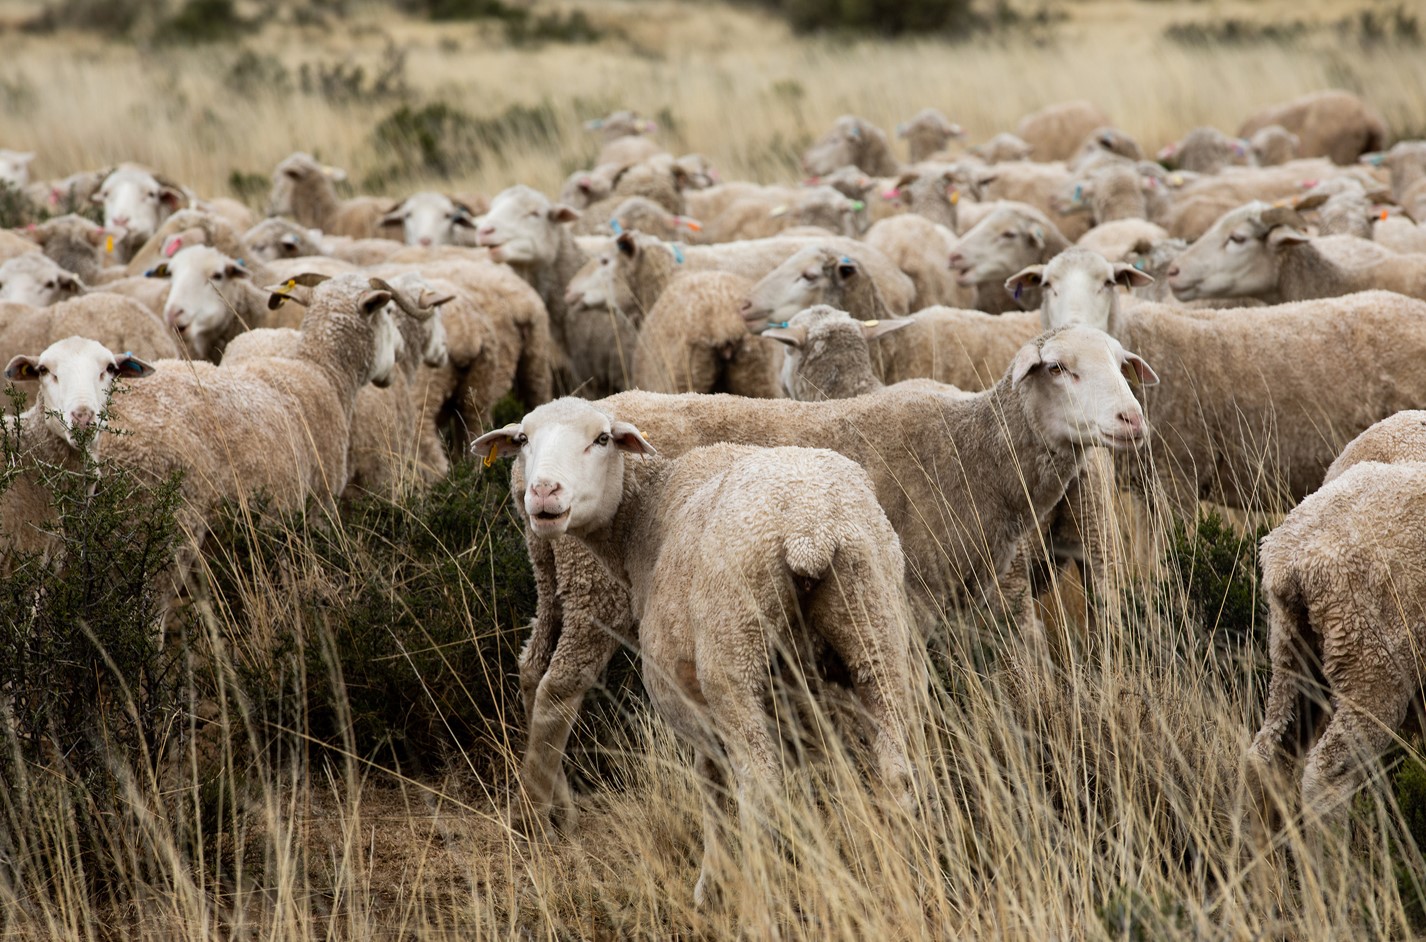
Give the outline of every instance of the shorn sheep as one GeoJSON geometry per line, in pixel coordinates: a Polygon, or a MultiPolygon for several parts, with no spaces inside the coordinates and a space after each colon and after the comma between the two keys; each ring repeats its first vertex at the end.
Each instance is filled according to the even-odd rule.
{"type": "MultiPolygon", "coordinates": [[[[899,536],[907,558],[907,586],[922,630],[932,631],[948,605],[984,598],[998,611],[1016,612],[1027,600],[1000,596],[1000,581],[1024,562],[1020,542],[1062,497],[1068,483],[1081,472],[1087,445],[1136,448],[1147,436],[1142,410],[1131,392],[1126,372],[1141,382],[1157,381],[1148,365],[1100,331],[1078,328],[1040,336],[1021,348],[998,383],[984,394],[963,400],[914,390],[890,390],[834,402],[808,403],[723,396],[667,396],[629,391],[602,401],[603,407],[637,425],[669,455],[718,441],[831,448],[855,460],[870,474],[876,494],[899,536]]],[[[529,716],[529,739],[520,778],[536,815],[548,814],[558,799],[560,815],[573,813],[560,761],[572,723],[587,690],[601,674],[630,626],[627,602],[594,561],[573,547],[530,542],[538,589],[539,608],[521,658],[521,686],[529,716]]]]}
{"type": "Polygon", "coordinates": [[[828,450],[713,445],[661,459],[635,426],[580,400],[562,398],[475,442],[479,452],[519,455],[514,478],[523,482],[522,505],[534,538],[548,540],[569,536],[579,541],[629,594],[632,613],[639,620],[643,679],[657,713],[694,749],[703,789],[704,852],[693,898],[702,906],[716,899],[715,868],[725,838],[722,810],[729,771],[744,822],[769,821],[767,802],[782,791],[784,765],[763,704],[771,692],[774,659],[780,650],[817,671],[817,649],[825,646],[843,662],[864,713],[880,776],[906,812],[915,810],[907,730],[912,713],[914,635],[903,586],[905,562],[898,539],[879,504],[866,471],[846,457],[828,450]]]}

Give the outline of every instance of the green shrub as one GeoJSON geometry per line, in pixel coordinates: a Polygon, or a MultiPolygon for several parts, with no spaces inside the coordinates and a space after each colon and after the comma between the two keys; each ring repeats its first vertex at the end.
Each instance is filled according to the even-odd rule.
{"type": "Polygon", "coordinates": [[[260,172],[246,172],[235,168],[229,174],[228,185],[235,198],[252,207],[260,207],[270,192],[271,180],[268,175],[260,172]]]}
{"type": "Polygon", "coordinates": [[[593,25],[583,11],[575,10],[566,14],[554,13],[530,17],[509,18],[505,24],[506,39],[514,45],[532,45],[550,42],[573,44],[598,42],[605,34],[593,25]]]}
{"type": "Polygon", "coordinates": [[[378,189],[387,184],[414,176],[450,177],[465,169],[479,167],[487,155],[497,157],[516,147],[554,149],[558,147],[559,129],[553,107],[548,101],[533,107],[515,104],[493,117],[477,118],[461,109],[443,102],[434,102],[421,107],[404,105],[387,115],[373,131],[373,145],[380,153],[393,159],[364,183],[370,189],[378,189]]]}
{"type": "Polygon", "coordinates": [[[271,95],[284,95],[292,90],[292,77],[290,71],[274,56],[260,54],[250,49],[243,49],[224,75],[224,83],[230,90],[242,96],[271,95]]]}
{"type": "Polygon", "coordinates": [[[178,44],[214,42],[233,39],[253,29],[255,24],[239,17],[233,0],[184,0],[183,5],[176,14],[160,23],[154,35],[155,41],[178,44]]]}
{"type": "Polygon", "coordinates": [[[49,32],[59,29],[77,29],[113,37],[125,36],[133,31],[151,4],[148,0],[55,0],[44,7],[40,14],[26,22],[25,29],[34,32],[49,32]]]}
{"type": "Polygon", "coordinates": [[[1175,520],[1164,566],[1168,572],[1166,594],[1174,594],[1167,604],[1175,608],[1179,603],[1176,593],[1180,590],[1190,616],[1199,623],[1205,632],[1212,633],[1239,648],[1250,647],[1265,649],[1266,612],[1258,588],[1258,550],[1260,541],[1270,530],[1265,524],[1250,532],[1238,532],[1217,511],[1200,516],[1190,524],[1175,520]]]}

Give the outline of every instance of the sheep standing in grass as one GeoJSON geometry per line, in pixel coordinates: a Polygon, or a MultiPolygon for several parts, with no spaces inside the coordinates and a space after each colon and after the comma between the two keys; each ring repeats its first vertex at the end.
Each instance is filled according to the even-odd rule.
{"type": "Polygon", "coordinates": [[[297,152],[280,162],[274,170],[267,215],[289,217],[303,227],[319,229],[328,236],[345,236],[357,239],[373,238],[381,235],[380,220],[389,208],[389,202],[371,197],[358,197],[344,201],[337,196],[334,181],[344,180],[346,175],[340,169],[322,165],[306,153],[297,152]]]}
{"type": "Polygon", "coordinates": [[[845,166],[855,166],[871,176],[890,177],[897,175],[903,169],[892,153],[888,139],[881,129],[865,119],[851,115],[843,115],[836,120],[832,128],[806,151],[802,160],[803,169],[810,175],[829,174],[845,166]]]}
{"type": "MultiPolygon", "coordinates": [[[[600,405],[634,423],[669,455],[715,442],[830,448],[863,466],[907,556],[907,585],[921,628],[929,634],[943,621],[946,606],[983,599],[997,612],[1025,614],[1026,598],[1001,596],[1003,581],[1025,560],[1018,547],[1081,471],[1087,445],[1136,448],[1146,436],[1144,417],[1124,373],[1152,382],[1153,370],[1102,332],[1079,328],[1043,335],[1022,346],[994,389],[964,400],[917,390],[889,390],[833,402],[809,403],[724,396],[666,396],[634,391],[604,399],[600,405]]],[[[587,554],[572,546],[531,540],[530,551],[540,597],[532,632],[521,654],[521,686],[529,716],[529,738],[520,779],[537,815],[548,814],[558,798],[561,814],[571,812],[561,762],[570,727],[587,690],[597,680],[630,627],[627,605],[618,587],[587,554]]],[[[1023,572],[1010,585],[1024,586],[1023,572]]]]}
{"type": "Polygon", "coordinates": [[[914,164],[927,160],[947,147],[952,140],[964,138],[967,134],[961,126],[950,121],[937,109],[926,107],[909,120],[898,125],[896,131],[897,137],[907,141],[909,160],[914,164]]]}
{"type": "Polygon", "coordinates": [[[783,784],[783,760],[769,727],[766,705],[779,654],[802,661],[803,669],[821,674],[828,650],[843,662],[864,715],[880,778],[906,812],[915,811],[907,729],[913,718],[913,632],[903,584],[905,562],[898,538],[879,505],[866,470],[836,452],[804,448],[756,448],[726,444],[692,449],[675,458],[660,458],[634,425],[581,400],[562,399],[529,413],[520,423],[486,434],[475,442],[476,451],[519,455],[514,478],[523,482],[521,500],[533,537],[547,541],[568,535],[586,548],[629,595],[632,615],[640,621],[642,675],[654,708],[694,750],[703,788],[704,852],[693,898],[700,906],[714,902],[715,865],[725,838],[722,808],[730,776],[744,821],[764,823],[783,784]]]}

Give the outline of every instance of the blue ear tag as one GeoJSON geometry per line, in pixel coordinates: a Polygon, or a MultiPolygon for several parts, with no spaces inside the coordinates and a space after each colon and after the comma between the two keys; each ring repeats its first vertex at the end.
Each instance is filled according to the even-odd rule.
{"type": "Polygon", "coordinates": [[[1023,282],[1017,282],[1015,288],[1013,297],[1017,301],[1019,301],[1021,297],[1023,286],[1023,282]]]}
{"type": "Polygon", "coordinates": [[[675,259],[676,263],[680,265],[684,263],[684,256],[681,247],[676,243],[670,243],[675,259]]]}
{"type": "Polygon", "coordinates": [[[785,321],[779,322],[768,321],[767,327],[772,328],[786,328],[789,326],[789,322],[785,321]]]}
{"type": "Polygon", "coordinates": [[[611,219],[609,224],[611,229],[616,236],[623,234],[623,230],[622,226],[617,219],[611,219]]]}
{"type": "Polygon", "coordinates": [[[853,264],[852,260],[847,256],[843,255],[839,260],[839,264],[849,265],[853,264]]]}
{"type": "Polygon", "coordinates": [[[1082,185],[1076,185],[1073,194],[1073,201],[1076,205],[1082,202],[1082,185]]]}

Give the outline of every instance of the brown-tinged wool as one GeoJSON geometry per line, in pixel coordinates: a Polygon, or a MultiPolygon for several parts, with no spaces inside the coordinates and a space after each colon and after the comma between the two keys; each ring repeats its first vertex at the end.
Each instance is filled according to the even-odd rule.
{"type": "Polygon", "coordinates": [[[266,262],[322,254],[322,244],[312,231],[286,219],[273,217],[261,221],[245,232],[242,237],[243,247],[241,257],[247,260],[266,262]]]}
{"type": "Polygon", "coordinates": [[[34,253],[39,251],[36,241],[18,233],[7,230],[0,229],[0,262],[22,255],[34,253]]]}
{"type": "Polygon", "coordinates": [[[1426,254],[1426,226],[1421,225],[1402,215],[1390,215],[1384,220],[1379,219],[1372,224],[1372,237],[1374,241],[1393,251],[1404,254],[1426,254]]]}
{"type": "Polygon", "coordinates": [[[193,209],[183,209],[168,217],[148,240],[134,253],[124,270],[128,277],[140,276],[184,247],[201,244],[211,246],[231,258],[244,258],[244,248],[241,233],[229,220],[211,213],[193,209]]]}
{"type": "Polygon", "coordinates": [[[1340,90],[1327,90],[1306,95],[1265,109],[1248,118],[1237,132],[1240,137],[1249,138],[1265,126],[1278,125],[1299,138],[1298,152],[1305,157],[1326,156],[1339,165],[1353,164],[1362,153],[1384,149],[1389,136],[1385,122],[1377,111],[1356,95],[1340,90]]]}
{"type": "Polygon", "coordinates": [[[1376,165],[1385,166],[1390,172],[1393,200],[1418,223],[1426,222],[1426,140],[1399,141],[1383,154],[1364,157],[1363,161],[1376,165]]]}
{"type": "Polygon", "coordinates": [[[1262,588],[1269,608],[1269,653],[1272,671],[1263,724],[1252,743],[1249,754],[1262,767],[1278,766],[1293,747],[1300,721],[1311,721],[1316,690],[1304,689],[1302,677],[1321,676],[1331,696],[1331,719],[1309,752],[1302,777],[1302,801],[1310,821],[1337,822],[1345,817],[1350,795],[1364,778],[1363,760],[1386,751],[1421,692],[1420,652],[1426,641],[1426,464],[1411,462],[1388,464],[1368,461],[1355,465],[1302,502],[1261,543],[1262,588]]]}
{"type": "Polygon", "coordinates": [[[903,169],[893,154],[887,137],[881,129],[865,119],[851,115],[845,115],[838,118],[831,129],[827,132],[804,153],[802,164],[807,173],[815,175],[828,174],[842,167],[852,165],[873,176],[893,177],[903,169]]]}
{"type": "Polygon", "coordinates": [[[781,366],[781,351],[775,343],[748,333],[739,309],[751,286],[746,279],[724,272],[711,271],[682,273],[671,281],[640,327],[633,356],[632,387],[653,392],[674,393],[724,393],[757,398],[774,398],[781,395],[778,373],[781,366]]]}
{"type": "Polygon", "coordinates": [[[1058,161],[1071,159],[1077,153],[1085,141],[1095,130],[1113,124],[1108,116],[1090,101],[1077,100],[1054,104],[1023,117],[1016,126],[1015,134],[1029,146],[1037,161],[1058,161]]]}
{"type": "Polygon", "coordinates": [[[722,243],[772,238],[790,229],[805,226],[817,226],[837,235],[853,238],[860,235],[865,214],[865,203],[859,209],[856,203],[831,186],[814,186],[801,189],[790,199],[759,197],[747,198],[736,201],[716,217],[706,221],[704,236],[708,243],[722,243]]]}
{"type": "Polygon", "coordinates": [[[607,231],[609,221],[623,202],[634,197],[646,199],[663,208],[668,214],[681,215],[686,213],[685,201],[671,174],[645,165],[637,165],[628,168],[616,176],[611,192],[607,197],[591,203],[582,210],[580,218],[573,223],[571,230],[578,235],[602,234],[607,231]]]}
{"type": "Polygon", "coordinates": [[[39,252],[27,252],[0,263],[0,298],[27,304],[36,307],[46,307],[85,292],[88,288],[77,276],[63,268],[47,256],[39,252]]]}
{"type": "Polygon", "coordinates": [[[113,351],[128,352],[147,360],[180,356],[180,350],[175,335],[167,329],[160,319],[140,304],[128,298],[104,292],[94,292],[64,301],[47,308],[35,309],[25,305],[0,302],[0,356],[7,364],[13,356],[44,350],[58,340],[72,336],[80,336],[97,341],[113,351]]]}
{"type": "Polygon", "coordinates": [[[974,285],[977,291],[974,309],[995,313],[1038,308],[1040,301],[1038,289],[1025,289],[1018,299],[1005,290],[1004,283],[1008,278],[1029,265],[1045,263],[1073,244],[1041,210],[1023,203],[1003,202],[960,237],[950,256],[950,265],[957,273],[958,283],[974,285]]]}
{"type": "Polygon", "coordinates": [[[1273,124],[1262,127],[1250,137],[1250,150],[1255,163],[1259,166],[1273,166],[1289,162],[1299,157],[1300,141],[1297,136],[1281,126],[1273,124]]]}
{"type": "Polygon", "coordinates": [[[405,242],[383,237],[364,238],[330,237],[322,241],[323,255],[343,261],[360,268],[379,265],[390,260],[406,247],[405,242]]]}
{"type": "Polygon", "coordinates": [[[1054,220],[1055,226],[1070,243],[1083,235],[1092,225],[1092,220],[1086,215],[1059,215],[1058,206],[1063,194],[1073,188],[1074,174],[1061,163],[1040,163],[1024,161],[1000,163],[977,171],[974,177],[975,194],[979,200],[1028,205],[1032,207],[1048,220],[1054,220]]]}
{"type": "Polygon", "coordinates": [[[1231,138],[1215,127],[1203,126],[1191,130],[1182,140],[1167,148],[1169,163],[1180,170],[1204,174],[1216,174],[1227,166],[1245,164],[1249,155],[1249,148],[1242,139],[1231,138]]]}
{"type": "Polygon", "coordinates": [[[375,238],[382,234],[380,220],[390,208],[391,200],[362,196],[347,200],[339,199],[335,189],[332,173],[308,154],[297,152],[282,160],[274,170],[268,210],[269,215],[289,217],[304,227],[315,228],[330,236],[345,236],[357,239],[375,238]]]}
{"type": "Polygon", "coordinates": [[[948,256],[957,240],[953,229],[936,223],[914,211],[882,220],[871,227],[863,238],[866,244],[879,250],[908,276],[915,287],[915,294],[910,305],[912,311],[937,305],[965,307],[974,303],[976,293],[974,287],[959,285],[947,262],[948,256]]]}
{"type": "Polygon", "coordinates": [[[1076,245],[1096,252],[1109,261],[1116,262],[1123,260],[1140,245],[1151,247],[1169,239],[1168,231],[1146,219],[1126,218],[1098,225],[1079,239],[1076,245]]]}
{"type": "MultiPolygon", "coordinates": [[[[44,253],[62,267],[75,274],[88,284],[93,285],[99,282],[105,266],[103,252],[106,236],[102,226],[74,213],[46,220],[25,232],[25,236],[39,245],[44,253]]],[[[0,258],[5,255],[4,247],[0,245],[0,258]]],[[[7,239],[0,235],[0,244],[7,239]]]]}
{"type": "Polygon", "coordinates": [[[794,198],[799,191],[797,187],[774,185],[766,185],[745,181],[730,181],[701,190],[685,192],[685,200],[689,215],[705,222],[715,218],[738,200],[752,198],[767,198],[774,204],[794,198]]]}
{"type": "Polygon", "coordinates": [[[1355,465],[1366,462],[1396,463],[1409,462],[1426,462],[1426,410],[1402,410],[1377,422],[1362,432],[1347,445],[1329,467],[1323,480],[1323,485],[1329,484],[1355,465]]]}
{"type": "Polygon", "coordinates": [[[907,141],[909,161],[913,164],[925,161],[946,148],[952,140],[963,137],[965,133],[961,127],[949,121],[942,112],[933,108],[925,108],[907,121],[897,125],[897,136],[907,141]]]}
{"type": "Polygon", "coordinates": [[[970,148],[970,153],[988,164],[996,164],[1009,161],[1023,161],[1031,158],[1033,154],[1030,145],[1020,137],[1007,132],[1001,132],[984,142],[970,148]]]}

